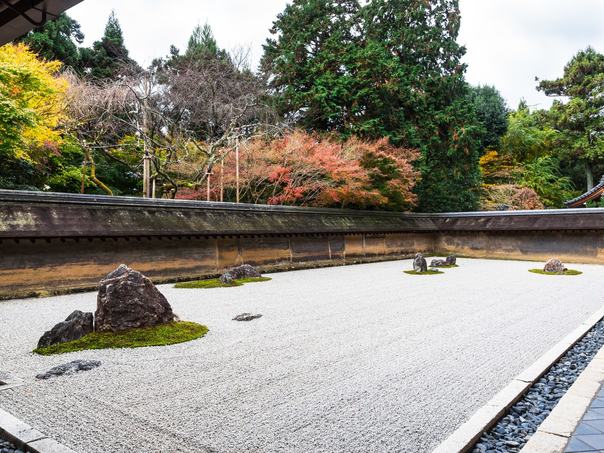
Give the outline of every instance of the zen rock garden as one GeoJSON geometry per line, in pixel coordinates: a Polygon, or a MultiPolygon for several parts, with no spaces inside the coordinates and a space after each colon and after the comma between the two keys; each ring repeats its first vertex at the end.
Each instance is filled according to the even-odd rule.
{"type": "Polygon", "coordinates": [[[449,268],[458,267],[457,263],[457,259],[455,255],[448,255],[445,259],[437,258],[431,260],[430,266],[428,266],[426,259],[422,253],[416,253],[413,260],[413,270],[403,271],[406,273],[412,275],[431,275],[440,274],[444,273],[437,268],[449,268]]]}
{"type": "Polygon", "coordinates": [[[547,261],[542,269],[530,269],[529,272],[545,275],[566,275],[570,276],[575,275],[579,275],[583,272],[573,269],[569,269],[564,265],[560,259],[556,258],[552,258],[547,261]]]}
{"type": "MultiPolygon", "coordinates": [[[[108,347],[129,347],[163,345],[192,340],[204,335],[207,331],[206,327],[193,323],[180,321],[166,298],[149,279],[141,273],[123,264],[100,281],[95,314],[76,310],[64,320],[45,332],[39,340],[36,352],[42,354],[49,354],[74,350],[93,349],[108,347]],[[136,340],[129,340],[133,333],[137,333],[136,340]]],[[[271,279],[263,277],[257,269],[247,263],[234,267],[221,275],[218,281],[226,286],[239,286],[241,281],[265,281],[271,279]]],[[[41,379],[64,374],[68,374],[97,367],[101,363],[82,361],[76,361],[56,367],[36,377],[41,379]]],[[[260,318],[262,314],[242,313],[232,319],[236,321],[249,321],[260,318]]]]}
{"type": "MultiPolygon", "coordinates": [[[[152,346],[172,344],[195,339],[205,335],[207,328],[198,324],[179,320],[166,298],[149,279],[139,272],[123,264],[100,281],[95,314],[77,310],[42,335],[34,352],[44,355],[88,349],[152,346]]],[[[40,379],[92,369],[100,365],[98,361],[74,361],[67,364],[61,365],[37,376],[40,379]]]]}
{"type": "MultiPolygon", "coordinates": [[[[536,265],[520,261],[486,260],[417,254],[413,259],[276,273],[265,285],[242,280],[263,278],[259,270],[247,265],[230,268],[222,275],[196,282],[218,282],[219,286],[180,287],[174,284],[155,285],[145,274],[122,265],[101,279],[97,291],[0,303],[0,338],[11,344],[0,344],[4,371],[23,381],[21,385],[0,392],[0,406],[78,452],[170,451],[176,444],[184,451],[288,451],[289,445],[298,445],[306,451],[361,451],[368,441],[364,433],[372,432],[385,451],[429,451],[464,421],[460,415],[474,412],[476,401],[487,403],[495,388],[504,388],[518,373],[509,364],[521,370],[535,362],[528,352],[559,341],[561,330],[568,331],[584,322],[586,313],[592,313],[602,305],[585,295],[604,290],[597,265],[580,265],[585,275],[577,280],[529,274],[531,266],[554,276],[567,274],[571,266],[561,262],[536,265]],[[444,278],[401,277],[404,269],[441,272],[444,278]],[[494,279],[515,290],[512,303],[506,293],[491,287],[494,279]],[[406,412],[362,410],[358,408],[404,406],[406,412]],[[17,336],[7,335],[12,324],[25,326],[17,336]],[[550,322],[542,323],[542,310],[549,310],[550,322]],[[425,386],[426,381],[445,390],[439,393],[425,386]],[[510,349],[509,340],[523,339],[510,349]],[[87,436],[73,428],[81,425],[87,436]]],[[[493,432],[485,434],[476,451],[517,451],[598,346],[591,335],[588,345],[568,356],[512,410],[493,432]]]]}

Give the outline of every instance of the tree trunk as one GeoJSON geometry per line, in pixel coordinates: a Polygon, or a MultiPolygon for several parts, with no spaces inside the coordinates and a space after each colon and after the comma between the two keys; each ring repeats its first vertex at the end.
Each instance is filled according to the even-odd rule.
{"type": "Polygon", "coordinates": [[[585,160],[584,166],[585,170],[587,187],[587,191],[590,191],[594,186],[594,178],[591,166],[589,162],[585,160]]]}

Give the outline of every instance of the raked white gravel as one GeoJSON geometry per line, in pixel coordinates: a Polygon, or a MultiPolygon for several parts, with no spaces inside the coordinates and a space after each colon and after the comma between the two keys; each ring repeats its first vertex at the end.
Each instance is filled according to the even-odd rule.
{"type": "Polygon", "coordinates": [[[459,259],[460,268],[446,269],[443,275],[415,276],[402,273],[412,265],[410,260],[272,274],[273,281],[232,288],[204,289],[176,289],[167,284],[159,287],[182,319],[203,323],[211,329],[205,338],[175,346],[117,350],[90,351],[47,357],[30,354],[42,332],[76,309],[94,311],[96,293],[0,302],[0,370],[26,380],[25,385],[0,392],[0,406],[51,437],[82,453],[107,452],[429,452],[509,381],[604,304],[604,266],[572,265],[585,273],[577,277],[552,277],[528,273],[537,263],[459,259]],[[34,375],[74,359],[101,359],[101,368],[71,376],[36,382],[34,375]],[[260,312],[264,317],[247,323],[230,320],[241,312],[260,312]]]}

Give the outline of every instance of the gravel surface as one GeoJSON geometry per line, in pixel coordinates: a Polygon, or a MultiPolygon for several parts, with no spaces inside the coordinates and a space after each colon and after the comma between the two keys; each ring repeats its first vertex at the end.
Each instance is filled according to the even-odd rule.
{"type": "Polygon", "coordinates": [[[95,293],[0,302],[0,369],[27,380],[25,385],[0,392],[0,406],[56,440],[81,452],[207,452],[426,452],[435,447],[519,373],[604,304],[604,283],[601,266],[575,265],[584,275],[558,278],[528,273],[535,263],[459,259],[460,268],[446,269],[444,275],[408,276],[401,271],[412,267],[411,260],[279,273],[271,281],[230,288],[202,289],[176,289],[164,284],[160,288],[181,318],[206,324],[210,330],[204,338],[179,345],[129,350],[88,351],[48,357],[30,355],[41,333],[76,309],[92,311],[95,305],[95,293]],[[43,381],[33,377],[55,365],[78,359],[103,361],[102,368],[43,381]],[[231,321],[241,312],[262,313],[263,317],[246,324],[231,321]]]}
{"type": "Polygon", "coordinates": [[[524,398],[514,405],[506,415],[488,432],[483,435],[473,450],[474,453],[498,452],[505,453],[516,453],[527,443],[531,435],[535,433],[540,425],[604,344],[604,321],[600,321],[587,335],[572,348],[536,383],[530,388],[524,398]]]}

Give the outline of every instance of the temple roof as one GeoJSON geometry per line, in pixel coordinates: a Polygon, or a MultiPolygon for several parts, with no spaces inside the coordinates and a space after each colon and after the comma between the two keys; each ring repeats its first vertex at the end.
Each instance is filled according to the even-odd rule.
{"type": "Polygon", "coordinates": [[[82,0],[0,0],[0,45],[5,44],[23,35],[34,28],[56,17],[67,9],[80,2],[82,0]]]}
{"type": "Polygon", "coordinates": [[[588,202],[599,198],[604,196],[604,176],[603,176],[599,183],[590,190],[583,194],[579,196],[564,203],[567,208],[573,208],[580,207],[584,205],[588,202]]]}

